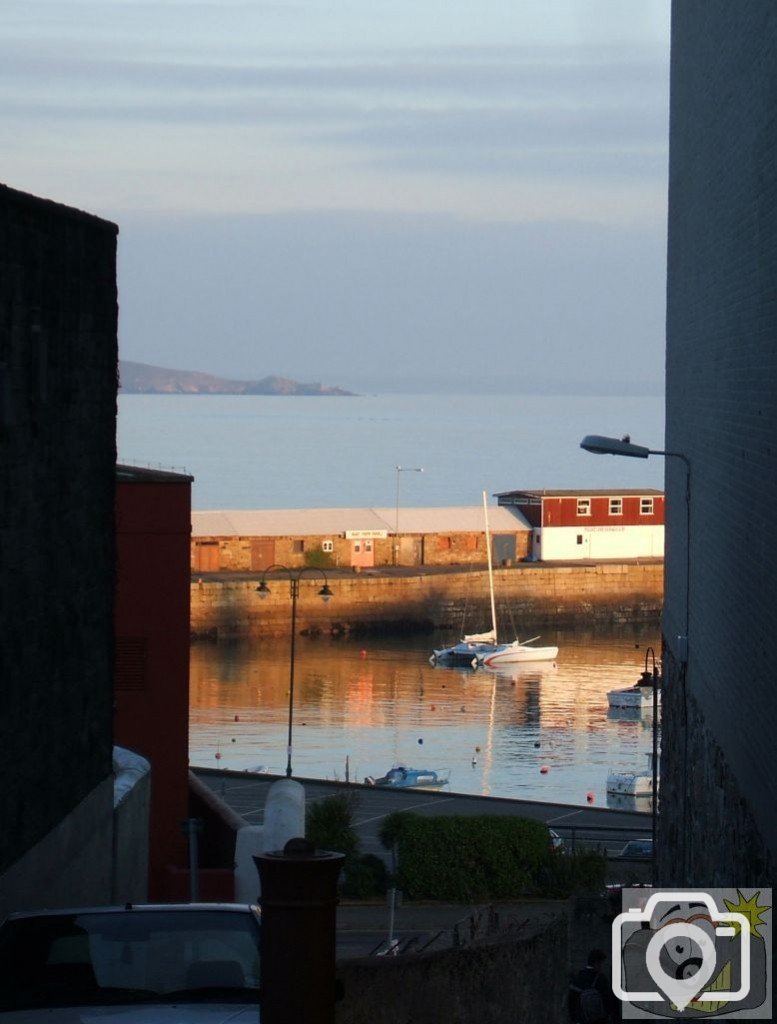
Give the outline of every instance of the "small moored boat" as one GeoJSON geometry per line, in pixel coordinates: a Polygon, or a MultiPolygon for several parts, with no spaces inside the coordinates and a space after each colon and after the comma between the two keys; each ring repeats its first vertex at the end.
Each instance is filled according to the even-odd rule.
{"type": "MultiPolygon", "coordinates": [[[[633,797],[652,797],[654,792],[653,753],[647,753],[648,764],[647,771],[642,772],[636,771],[611,771],[607,778],[607,793],[633,797]]],[[[656,771],[656,784],[658,781],[658,776],[656,771]]]]}
{"type": "Polygon", "coordinates": [[[449,770],[416,769],[401,765],[395,765],[381,777],[367,776],[364,781],[366,785],[390,788],[438,788],[448,784],[449,770]]]}
{"type": "Polygon", "coordinates": [[[609,691],[607,695],[610,708],[624,708],[641,710],[647,708],[652,709],[654,702],[659,706],[661,702],[661,680],[653,649],[650,647],[646,649],[645,668],[634,686],[609,691]],[[652,655],[652,670],[648,670],[648,660],[652,655]]]}

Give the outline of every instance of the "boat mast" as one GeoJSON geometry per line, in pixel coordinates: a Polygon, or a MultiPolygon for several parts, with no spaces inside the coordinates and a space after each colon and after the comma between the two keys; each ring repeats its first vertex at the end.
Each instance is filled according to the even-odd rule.
{"type": "Polygon", "coordinates": [[[486,491],[482,492],[485,522],[485,532],[487,552],[490,597],[492,624],[493,643],[497,644],[498,640],[497,635],[497,625],[495,603],[491,541],[488,516],[487,499],[486,491]]]}

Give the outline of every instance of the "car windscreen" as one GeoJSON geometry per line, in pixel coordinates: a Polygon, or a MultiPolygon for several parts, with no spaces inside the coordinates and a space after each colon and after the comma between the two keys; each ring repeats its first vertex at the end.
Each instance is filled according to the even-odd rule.
{"type": "Polygon", "coordinates": [[[61,1006],[117,1004],[185,998],[193,1000],[253,1001],[259,997],[259,927],[251,912],[198,910],[142,910],[37,916],[7,921],[0,930],[0,1010],[61,1006]]]}

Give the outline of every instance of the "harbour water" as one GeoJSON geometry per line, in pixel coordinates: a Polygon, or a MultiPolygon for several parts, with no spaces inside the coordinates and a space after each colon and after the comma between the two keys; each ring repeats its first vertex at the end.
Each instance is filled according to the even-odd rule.
{"type": "MultiPolygon", "coordinates": [[[[451,791],[584,804],[592,793],[595,805],[607,806],[606,779],[609,770],[643,770],[652,742],[652,711],[629,717],[608,711],[607,690],[635,683],[644,666],[647,647],[659,643],[655,630],[632,627],[616,632],[562,631],[544,636],[542,642],[559,643],[557,664],[516,666],[514,672],[498,674],[432,667],[427,660],[433,643],[427,638],[358,641],[299,638],[296,647],[292,762],[295,776],[362,781],[366,775],[380,776],[394,763],[449,770],[451,791]]],[[[197,644],[192,648],[190,758],[195,766],[285,771],[289,699],[288,641],[197,644]]]]}
{"type": "MultiPolygon", "coordinates": [[[[194,477],[193,508],[276,508],[393,506],[394,502],[421,507],[479,504],[481,493],[518,488],[663,487],[663,461],[597,457],[580,451],[579,442],[586,433],[630,434],[635,441],[662,448],[663,400],[657,396],[480,395],[474,392],[456,395],[381,395],[346,397],[152,396],[122,395],[119,400],[118,445],[120,461],[188,470],[194,477]],[[396,466],[423,467],[424,473],[397,474],[396,466]]],[[[632,721],[608,715],[607,690],[636,682],[649,644],[658,649],[658,632],[635,627],[607,633],[544,630],[543,642],[560,646],[557,666],[527,666],[510,677],[430,667],[429,651],[454,637],[407,638],[361,641],[299,638],[296,653],[293,766],[296,775],[345,779],[347,758],[350,779],[381,774],[395,762],[451,770],[451,788],[460,792],[584,803],[590,792],[598,805],[606,804],[605,782],[609,769],[641,770],[652,741],[652,719],[648,711],[632,721]]],[[[288,641],[205,644],[192,647],[190,755],[193,766],[285,769],[288,710],[288,641]]]]}

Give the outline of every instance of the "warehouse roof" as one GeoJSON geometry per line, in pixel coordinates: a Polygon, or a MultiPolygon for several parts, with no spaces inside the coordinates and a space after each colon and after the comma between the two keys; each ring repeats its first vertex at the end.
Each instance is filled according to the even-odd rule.
{"type": "MultiPolygon", "coordinates": [[[[262,510],[221,510],[192,512],[192,537],[271,536],[339,535],[349,531],[383,531],[394,535],[397,525],[397,508],[345,508],[262,510]]],[[[436,508],[400,508],[398,518],[399,532],[405,534],[432,534],[485,532],[483,506],[436,508]]],[[[514,533],[532,528],[521,513],[513,508],[493,506],[488,509],[489,527],[492,533],[514,533]]]]}

